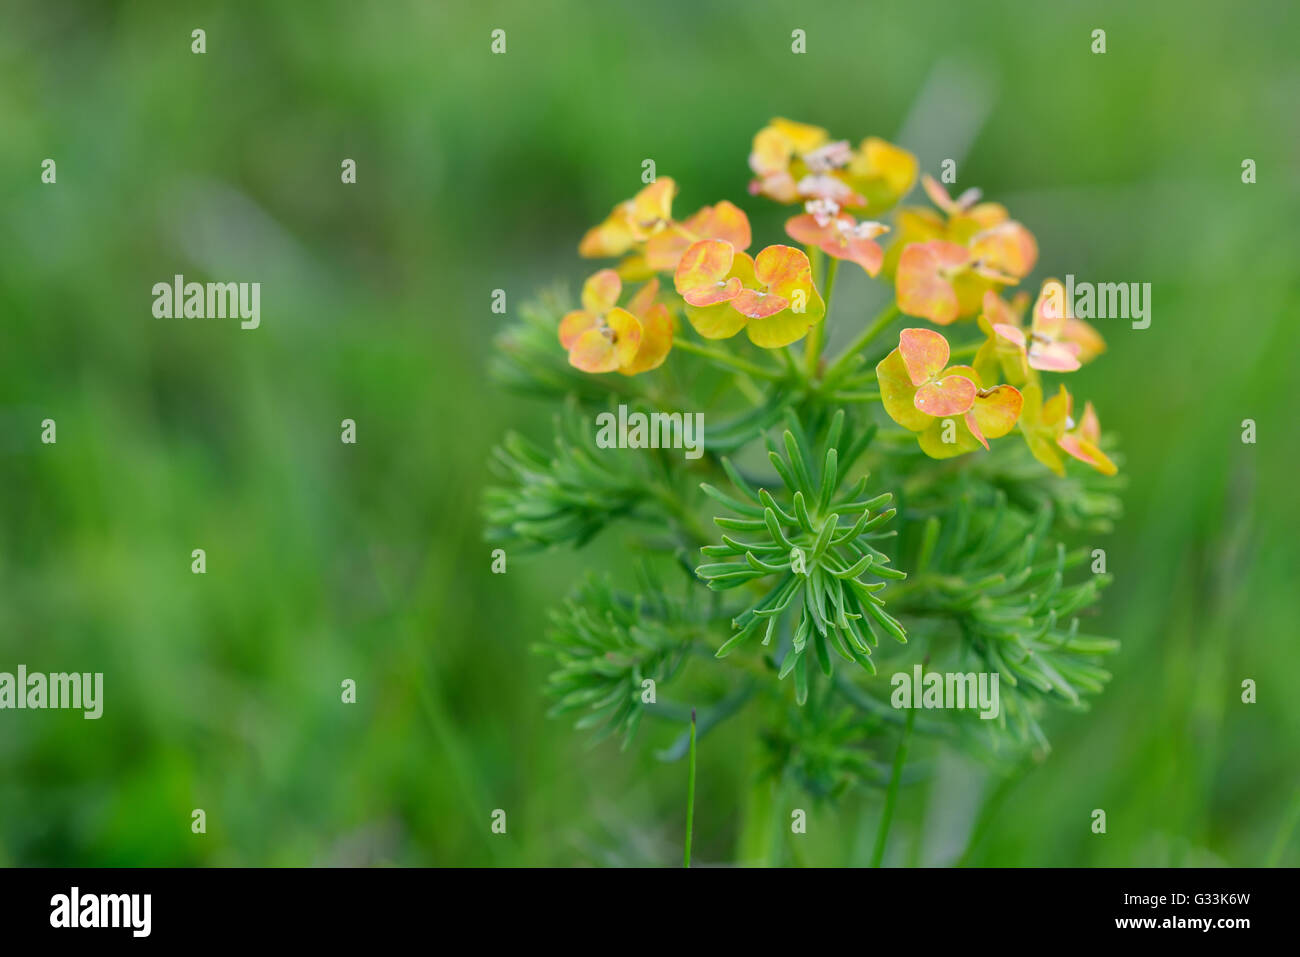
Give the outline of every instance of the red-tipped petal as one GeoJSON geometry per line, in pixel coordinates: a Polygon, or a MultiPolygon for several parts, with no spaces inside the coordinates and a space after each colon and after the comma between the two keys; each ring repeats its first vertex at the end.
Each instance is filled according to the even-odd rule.
{"type": "Polygon", "coordinates": [[[899,349],[913,385],[919,386],[934,378],[946,367],[950,352],[949,345],[943,335],[933,330],[922,328],[908,328],[900,332],[899,349]]]}

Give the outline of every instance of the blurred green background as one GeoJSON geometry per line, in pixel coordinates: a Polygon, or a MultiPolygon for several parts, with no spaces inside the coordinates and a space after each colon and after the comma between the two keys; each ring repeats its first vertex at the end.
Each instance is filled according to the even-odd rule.
{"type": "MultiPolygon", "coordinates": [[[[0,865],[671,864],[680,859],[686,768],[652,756],[678,730],[645,723],[637,747],[597,746],[543,713],[546,661],[529,652],[551,603],[618,550],[614,540],[491,573],[478,510],[489,450],[508,426],[545,437],[551,411],[493,388],[484,369],[503,318],[490,312],[491,290],[505,288],[511,312],[557,277],[575,288],[590,267],[575,256],[580,233],[637,188],[644,157],[681,184],[680,210],[729,197],[750,211],[760,243],[776,241],[785,210],[745,195],[751,135],[775,114],[817,123],[852,141],[876,133],[917,151],[925,171],[959,157],[959,186],[979,185],[1038,235],[1041,274],[1153,283],[1152,327],[1100,323],[1111,352],[1077,376],[1126,455],[1126,519],[1103,545],[1114,577],[1096,630],[1123,640],[1112,683],[1090,714],[1053,716],[1051,757],[1026,774],[1005,780],[955,755],[936,762],[929,783],[904,789],[889,863],[1044,865],[1300,864],[1297,600],[1295,370],[1300,65],[1293,3],[846,4],[348,3],[64,3],[11,0],[0,15],[0,669],[104,671],[105,717],[86,722],[78,712],[0,712],[0,865]],[[150,286],[178,272],[191,279],[262,282],[262,327],[152,318],[150,286]],[[1258,704],[1240,704],[1241,679],[1259,682],[1258,704]],[[342,679],[357,680],[358,704],[339,704],[342,679]],[[1108,834],[1090,833],[1091,809],[1107,809],[1108,834]],[[206,548],[207,575],[190,574],[190,551],[206,548]],[[507,30],[507,54],[489,54],[492,29],[507,30]],[[39,183],[43,158],[57,160],[57,185],[39,183]],[[344,417],[358,422],[358,444],[339,443],[344,417]],[[57,420],[57,446],[38,441],[45,417],[57,420]],[[340,184],[342,159],[357,160],[357,185],[340,184]],[[508,835],[490,833],[494,808],[508,811],[508,835]],[[207,835],[191,834],[191,809],[207,811],[207,835]],[[1241,443],[1242,419],[1257,420],[1258,444],[1241,443]],[[206,29],[207,54],[190,53],[192,29],[206,29]],[[807,31],[807,54],[790,53],[792,29],[807,31]],[[1258,163],[1258,184],[1241,183],[1242,159],[1258,163]],[[1107,30],[1107,53],[1090,52],[1092,29],[1107,30]]],[[[696,862],[733,863],[754,728],[743,716],[703,740],[696,811],[696,862]]],[[[797,858],[808,863],[864,863],[880,807],[876,791],[816,810],[797,858]]],[[[859,274],[837,289],[833,339],[851,334],[874,294],[859,274]]]]}

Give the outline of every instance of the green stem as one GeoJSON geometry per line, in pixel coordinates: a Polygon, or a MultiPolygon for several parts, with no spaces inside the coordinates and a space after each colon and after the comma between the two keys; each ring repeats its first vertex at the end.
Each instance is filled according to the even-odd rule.
{"type": "Polygon", "coordinates": [[[838,269],[839,259],[834,257],[828,257],[828,261],[826,271],[824,284],[825,288],[824,300],[825,306],[825,315],[829,317],[831,306],[832,296],[838,269]]]}
{"type": "Polygon", "coordinates": [[[804,351],[804,375],[808,382],[812,382],[816,378],[820,360],[825,318],[820,322],[814,324],[809,331],[805,340],[804,351]]]}
{"type": "Polygon", "coordinates": [[[752,746],[744,779],[750,782],[741,807],[740,828],[737,837],[735,857],[740,866],[773,867],[780,830],[776,819],[774,783],[765,773],[767,758],[760,745],[756,744],[752,746]]]}
{"type": "Polygon", "coordinates": [[[678,338],[674,340],[674,348],[706,358],[718,364],[770,381],[780,381],[785,377],[782,371],[761,366],[725,352],[705,347],[689,339],[678,338]]]}
{"type": "Polygon", "coordinates": [[[793,354],[789,345],[788,345],[777,351],[783,362],[789,375],[793,379],[798,378],[799,374],[798,364],[793,354]]]}
{"type": "Polygon", "coordinates": [[[693,816],[696,770],[696,711],[692,708],[691,717],[688,781],[688,799],[684,856],[684,867],[689,869],[690,863],[693,827],[693,816]]]}
{"type": "Polygon", "coordinates": [[[901,740],[895,757],[880,824],[878,829],[870,867],[879,868],[883,859],[888,832],[890,827],[899,789],[902,770],[905,763],[907,749],[914,722],[916,707],[909,708],[901,740]]]}
{"type": "Polygon", "coordinates": [[[853,358],[857,354],[897,318],[900,313],[897,304],[892,302],[879,313],[875,320],[834,360],[821,379],[824,384],[835,380],[837,374],[842,373],[853,358]]]}
{"type": "Polygon", "coordinates": [[[978,351],[982,344],[977,342],[957,347],[950,351],[950,360],[958,358],[973,357],[978,351]]]}
{"type": "Polygon", "coordinates": [[[829,398],[830,401],[847,403],[879,401],[882,397],[879,391],[862,391],[860,392],[839,392],[832,394],[829,398]]]}
{"type": "MultiPolygon", "coordinates": [[[[812,326],[805,341],[804,355],[805,367],[805,375],[809,383],[815,380],[820,362],[825,326],[829,316],[831,300],[838,263],[837,259],[830,257],[826,269],[823,285],[825,311],[821,320],[812,326]]],[[[823,255],[819,249],[806,247],[813,265],[814,274],[823,255]]]]}
{"type": "Polygon", "coordinates": [[[1014,775],[1006,775],[996,787],[994,791],[984,802],[967,842],[967,846],[955,863],[958,868],[969,865],[977,848],[988,831],[1007,797],[1019,779],[1014,775]]]}

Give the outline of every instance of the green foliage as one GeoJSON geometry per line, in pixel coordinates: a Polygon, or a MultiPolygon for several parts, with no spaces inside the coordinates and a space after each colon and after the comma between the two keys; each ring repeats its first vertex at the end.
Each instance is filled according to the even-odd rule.
{"type": "Polygon", "coordinates": [[[870,648],[879,642],[879,629],[899,641],[906,641],[903,626],[884,609],[885,602],[878,595],[888,581],[907,577],[890,566],[890,558],[870,543],[894,533],[880,531],[896,511],[884,508],[893,496],[888,492],[866,499],[867,474],[846,488],[844,481],[856,459],[869,443],[874,430],[866,430],[856,442],[844,436],[845,414],[836,412],[816,460],[797,418],[791,413],[783,436],[784,456],[768,441],[768,456],[785,489],[781,502],[764,488],[756,488],[725,458],[721,463],[742,498],[732,497],[705,483],[703,491],[733,514],[713,518],[724,531],[721,544],[703,547],[704,557],[719,560],[701,565],[695,571],[715,592],[775,580],[759,599],[734,618],[735,633],[717,652],[719,658],[761,632],[763,645],[770,645],[784,618],[797,617],[788,653],[784,656],[778,677],[794,674],[797,700],[801,705],[808,697],[808,662],[805,654],[811,645],[823,674],[832,675],[830,650],[874,673],[870,648]],[[748,539],[736,539],[728,532],[746,535],[748,539]],[[865,574],[879,580],[863,581],[865,574]],[[841,464],[841,444],[846,450],[841,464]]]}
{"type": "Polygon", "coordinates": [[[509,433],[493,452],[493,466],[506,485],[490,487],[484,494],[488,539],[525,552],[567,544],[580,547],[616,518],[634,515],[647,497],[645,491],[648,479],[641,459],[597,449],[583,430],[583,421],[571,403],[555,419],[554,451],[550,454],[518,433],[509,433]]]}
{"type": "Polygon", "coordinates": [[[520,308],[518,321],[508,324],[494,339],[494,350],[489,365],[490,374],[499,385],[519,394],[534,398],[557,400],[570,396],[585,405],[604,403],[612,391],[630,395],[638,392],[638,381],[630,378],[615,382],[595,378],[570,366],[564,353],[556,348],[557,318],[572,308],[572,298],[562,285],[542,291],[537,299],[524,303],[520,308]]]}
{"type": "MultiPolygon", "coordinates": [[[[538,592],[561,601],[583,560],[633,589],[616,529],[577,553],[514,561],[505,576],[488,573],[479,514],[465,505],[500,434],[512,427],[551,451],[550,410],[485,382],[494,331],[518,320],[534,276],[550,276],[582,228],[607,213],[649,154],[684,185],[684,210],[743,186],[744,157],[710,143],[743,142],[769,106],[816,104],[816,120],[848,130],[863,116],[859,77],[865,36],[885,37],[871,4],[808,5],[816,64],[774,43],[756,69],[753,26],[788,15],[788,3],[666,4],[647,40],[643,5],[361,4],[322,0],[303,18],[287,4],[214,4],[210,28],[207,59],[187,53],[196,10],[176,2],[85,6],[84,17],[57,3],[4,4],[6,217],[17,237],[3,256],[5,460],[2,665],[110,670],[105,721],[6,712],[0,804],[0,863],[7,866],[652,865],[680,862],[684,765],[626,783],[632,755],[588,754],[564,721],[539,721],[540,663],[519,652],[539,636],[538,592]],[[282,319],[243,333],[148,317],[147,283],[169,277],[180,253],[203,257],[203,280],[273,278],[282,319]],[[680,104],[648,152],[646,124],[628,104],[630,79],[655,76],[657,102],[680,104]],[[508,792],[523,796],[534,827],[492,836],[482,814],[508,792]],[[220,541],[225,573],[189,580],[188,549],[220,541]],[[199,841],[187,825],[200,793],[220,802],[223,825],[199,841]],[[527,42],[487,57],[487,30],[527,17],[527,42]],[[364,144],[357,187],[336,182],[342,139],[364,144]],[[343,707],[322,690],[341,674],[358,679],[359,705],[343,707]],[[356,416],[362,442],[340,450],[330,427],[356,416]],[[487,289],[509,286],[510,318],[487,313],[487,289]],[[40,448],[33,422],[57,417],[60,445],[40,448]],[[452,82],[431,95],[422,82],[432,57],[452,82]],[[58,157],[59,185],[40,184],[38,162],[58,157]],[[701,16],[701,29],[664,31],[657,25],[701,16]]],[[[1280,827],[1293,800],[1300,733],[1293,696],[1262,679],[1300,672],[1294,632],[1300,443],[1288,441],[1299,287],[1292,235],[1300,193],[1270,159],[1295,155],[1284,95],[1295,69],[1294,5],[1261,4],[1234,18],[1203,3],[1109,4],[1104,25],[1140,56],[1086,54],[1086,8],[997,1],[949,7],[938,38],[930,5],[895,5],[887,22],[893,78],[871,88],[871,113],[882,122],[942,123],[951,96],[915,98],[952,60],[1003,83],[960,175],[995,197],[1034,187],[1040,247],[1077,254],[1054,269],[1156,282],[1153,327],[1115,330],[1111,358],[1084,373],[1130,456],[1127,519],[1105,540],[1076,535],[1058,506],[1051,538],[1107,546],[1117,578],[1088,629],[1124,638],[1123,663],[1086,722],[1066,713],[1041,722],[1060,753],[990,805],[976,768],[903,790],[899,821],[927,864],[967,838],[972,801],[982,806],[974,865],[1262,864],[1276,843],[1282,865],[1300,865],[1300,838],[1280,827]],[[1059,800],[1098,797],[1124,827],[1099,840],[1059,800]],[[1260,160],[1260,184],[1240,184],[1230,143],[1260,160]],[[1242,447],[1234,429],[1244,415],[1259,418],[1261,443],[1242,447]],[[1249,69],[1206,70],[1216,50],[1249,58],[1249,69]],[[1239,704],[1241,678],[1260,678],[1260,704],[1239,704]],[[1154,170],[1151,158],[1180,157],[1177,183],[1154,170]],[[1124,132],[1117,149],[1094,148],[1103,130],[1124,132]],[[1080,53],[1094,69],[1058,71],[1080,53]]],[[[732,862],[742,834],[752,728],[784,729],[795,706],[766,700],[775,675],[741,674],[763,690],[700,744],[696,861],[732,862]]],[[[673,683],[673,696],[710,700],[747,660],[707,658],[730,632],[723,616],[673,683]]],[[[855,865],[853,829],[878,806],[847,793],[836,823],[800,836],[809,863],[855,865]]],[[[834,681],[871,700],[856,708],[885,761],[898,726],[884,679],[841,667],[834,681]]],[[[901,544],[915,540],[934,503],[908,498],[882,433],[868,455],[878,489],[895,491],[901,544]]],[[[570,391],[604,404],[613,388],[653,386],[652,378],[569,374],[547,309],[544,348],[570,391]]],[[[932,652],[929,618],[898,610],[891,585],[890,610],[909,628],[908,663],[932,652]]],[[[688,725],[650,717],[632,749],[664,747],[688,725]]],[[[935,736],[912,747],[920,768],[959,726],[922,711],[935,736]]],[[[701,402],[736,384],[683,356],[682,377],[706,378],[701,402]]],[[[839,289],[835,306],[875,310],[861,282],[839,289]]],[[[1034,483],[1052,492],[1093,478],[1079,470],[1034,483]]],[[[909,573],[914,552],[886,547],[909,573]]],[[[789,211],[761,210],[775,230],[789,211]]]]}
{"type": "MultiPolygon", "coordinates": [[[[869,409],[852,404],[828,414],[797,391],[776,386],[706,434],[706,455],[693,464],[668,449],[599,449],[594,442],[594,413],[625,401],[631,409],[698,406],[718,398],[716,370],[708,369],[644,396],[627,396],[628,381],[612,375],[597,380],[615,394],[573,390],[556,417],[552,450],[510,432],[492,455],[500,483],[485,492],[488,540],[519,552],[587,546],[600,531],[618,524],[641,529],[635,588],[616,589],[617,572],[588,580],[553,613],[547,640],[536,647],[556,663],[548,684],[554,714],[575,715],[578,728],[630,742],[647,713],[682,727],[660,758],[678,761],[689,749],[688,709],[670,701],[642,702],[642,682],[653,678],[657,692],[681,679],[687,657],[708,652],[742,672],[690,683],[700,708],[700,738],[759,700],[769,714],[760,733],[768,773],[794,781],[811,794],[834,798],[851,785],[886,786],[890,753],[905,724],[878,670],[912,665],[909,631],[937,668],[998,673],[1002,700],[997,720],[982,721],[971,711],[936,711],[912,717],[916,734],[1013,763],[1026,747],[1048,745],[1041,722],[1050,706],[1079,710],[1110,678],[1101,663],[1118,645],[1081,629],[1080,622],[1108,580],[1103,574],[1067,581],[1089,553],[1065,548],[1064,538],[1079,530],[1104,531],[1119,512],[1115,478],[1047,476],[1017,445],[955,465],[923,457],[910,443],[881,442],[869,409]],[[836,674],[836,656],[862,669],[836,674]]],[[[509,357],[496,366],[511,384],[540,395],[561,387],[567,372],[548,372],[556,350],[540,333],[557,325],[564,300],[551,293],[502,336],[552,356],[526,368],[509,357]]]]}
{"type": "Polygon", "coordinates": [[[942,519],[932,516],[923,525],[916,565],[915,594],[908,597],[908,610],[925,616],[946,618],[959,629],[961,664],[1000,674],[1002,708],[995,724],[1021,742],[1032,739],[1045,748],[1048,744],[1037,719],[1046,703],[1082,708],[1085,695],[1100,693],[1110,676],[1100,661],[1119,647],[1115,641],[1081,632],[1078,615],[1089,610],[1110,578],[1098,573],[1068,585],[1065,576],[1089,559],[1088,549],[1067,552],[1064,544],[1049,537],[1054,513],[1048,504],[1032,514],[1008,503],[1005,492],[984,490],[959,495],[942,519]]]}
{"type": "MultiPolygon", "coordinates": [[[[1107,476],[1090,469],[1075,470],[1062,478],[1045,472],[1024,448],[1014,447],[995,463],[971,468],[972,480],[1003,491],[1011,504],[1031,513],[1044,509],[1051,510],[1054,529],[1065,534],[1080,532],[1110,534],[1122,513],[1122,504],[1117,493],[1127,485],[1127,475],[1107,476]]],[[[1114,450],[1114,442],[1108,442],[1106,450],[1122,469],[1125,458],[1114,450]]]]}
{"type": "Polygon", "coordinates": [[[853,788],[865,786],[883,787],[887,782],[887,769],[874,752],[882,743],[880,722],[864,721],[861,711],[829,696],[824,702],[814,702],[805,707],[791,706],[785,709],[784,719],[762,730],[761,739],[764,750],[762,772],[766,777],[791,779],[800,789],[816,798],[837,799],[853,788]]]}
{"type": "Polygon", "coordinates": [[[679,669],[695,634],[681,605],[665,596],[661,584],[646,574],[643,588],[635,595],[617,593],[605,579],[590,577],[564,605],[551,613],[552,626],[545,641],[535,650],[553,658],[557,666],[548,679],[547,693],[557,701],[548,713],[553,716],[586,711],[576,722],[577,729],[595,729],[596,740],[614,732],[620,735],[625,748],[645,713],[645,682],[667,683],[679,669]]]}

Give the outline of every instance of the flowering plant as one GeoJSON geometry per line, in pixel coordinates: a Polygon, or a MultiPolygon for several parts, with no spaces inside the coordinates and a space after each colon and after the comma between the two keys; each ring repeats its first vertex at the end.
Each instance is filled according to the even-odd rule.
{"type": "Polygon", "coordinates": [[[553,713],[577,715],[579,727],[631,741],[644,716],[681,729],[659,756],[675,761],[727,718],[753,706],[764,727],[755,746],[759,777],[829,798],[858,787],[887,789],[879,852],[912,736],[1012,763],[1048,751],[1042,720],[1050,707],[1078,708],[1108,680],[1102,661],[1117,645],[1081,625],[1106,582],[1103,551],[1066,545],[1107,529],[1118,513],[1116,467],[1091,402],[1080,413],[1065,385],[1047,386],[1046,375],[1068,376],[1105,350],[1098,331],[1070,315],[1055,279],[1042,283],[1035,297],[1020,291],[1038,262],[1036,239],[1001,206],[921,177],[932,206],[895,208],[917,184],[918,161],[904,149],[871,136],[855,147],[815,126],[777,119],[754,136],[749,193],[795,207],[781,240],[756,248],[746,212],[724,199],[677,219],[677,182],[659,176],[581,238],[580,256],[615,260],[586,279],[579,309],[566,310],[562,292],[547,294],[500,336],[495,370],[502,383],[558,404],[553,448],[511,433],[495,453],[501,482],[486,492],[487,538],[507,554],[582,545],[616,524],[632,532],[627,573],[592,575],[555,611],[538,649],[553,660],[553,713]],[[948,705],[918,719],[919,700],[900,706],[893,677],[913,670],[997,677],[996,715],[948,705]],[[841,262],[853,263],[889,296],[873,319],[831,309],[841,262]],[[596,439],[595,419],[616,406],[643,418],[652,433],[614,444],[596,439]],[[706,419],[700,455],[676,453],[682,415],[706,419]]]}

